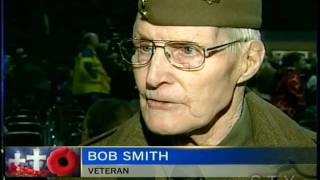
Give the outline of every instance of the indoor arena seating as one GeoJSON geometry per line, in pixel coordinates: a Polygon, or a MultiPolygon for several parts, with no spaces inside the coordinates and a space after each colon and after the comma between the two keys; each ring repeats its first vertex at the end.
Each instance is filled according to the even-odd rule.
{"type": "Polygon", "coordinates": [[[43,126],[39,120],[37,113],[37,112],[27,108],[18,108],[13,111],[12,111],[7,115],[6,115],[4,124],[7,132],[4,135],[4,144],[7,146],[38,146],[45,145],[44,142],[44,130],[43,126]]]}
{"type": "Polygon", "coordinates": [[[57,99],[59,100],[49,109],[48,114],[48,123],[50,124],[51,130],[49,130],[50,135],[51,139],[49,139],[49,145],[79,145],[81,141],[82,127],[86,112],[82,110],[82,109],[78,102],[71,97],[62,97],[57,99]]]}

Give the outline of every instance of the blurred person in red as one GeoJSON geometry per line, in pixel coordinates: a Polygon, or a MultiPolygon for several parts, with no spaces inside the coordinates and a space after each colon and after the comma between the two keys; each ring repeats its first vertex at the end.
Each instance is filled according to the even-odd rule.
{"type": "Polygon", "coordinates": [[[305,59],[303,58],[303,54],[294,52],[286,55],[283,57],[282,62],[283,64],[279,71],[280,76],[280,80],[276,88],[274,95],[272,96],[271,103],[278,107],[280,109],[292,118],[296,119],[299,114],[304,110],[306,106],[306,102],[304,93],[305,89],[304,84],[303,71],[307,68],[307,64],[305,63],[305,59]]]}

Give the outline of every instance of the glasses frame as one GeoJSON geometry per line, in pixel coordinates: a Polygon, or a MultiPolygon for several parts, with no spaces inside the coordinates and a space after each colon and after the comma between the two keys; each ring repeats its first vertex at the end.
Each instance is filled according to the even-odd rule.
{"type": "Polygon", "coordinates": [[[180,69],[186,71],[195,71],[201,69],[205,63],[206,59],[219,52],[224,50],[234,44],[242,42],[246,42],[249,40],[245,39],[240,39],[219,45],[207,48],[201,46],[197,43],[189,41],[182,41],[162,40],[155,40],[139,39],[129,38],[131,39],[122,40],[122,41],[118,43],[122,60],[123,60],[127,63],[135,67],[143,67],[149,64],[151,61],[155,52],[156,48],[162,48],[166,57],[166,58],[171,65],[178,69],[180,69]],[[202,63],[198,66],[194,68],[185,68],[175,65],[179,63],[172,62],[169,58],[165,50],[165,47],[166,49],[168,43],[188,43],[195,46],[199,47],[203,52],[203,56],[202,63]],[[149,60],[142,64],[138,63],[133,63],[125,58],[121,49],[122,45],[125,41],[131,41],[137,40],[140,41],[148,41],[152,43],[153,50],[149,60]],[[165,43],[161,46],[155,44],[159,42],[165,43]]]}

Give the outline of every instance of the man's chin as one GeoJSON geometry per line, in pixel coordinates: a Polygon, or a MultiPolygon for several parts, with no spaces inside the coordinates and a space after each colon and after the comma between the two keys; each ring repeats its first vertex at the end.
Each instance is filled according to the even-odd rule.
{"type": "Polygon", "coordinates": [[[155,128],[149,128],[150,131],[155,134],[160,135],[167,136],[176,135],[181,134],[174,131],[167,130],[155,128]]]}
{"type": "Polygon", "coordinates": [[[171,122],[170,124],[163,122],[159,123],[159,121],[157,122],[153,122],[158,120],[150,120],[145,122],[149,130],[154,133],[160,135],[175,135],[184,134],[182,133],[187,132],[180,128],[182,127],[174,124],[178,124],[177,123],[173,123],[171,122]]]}

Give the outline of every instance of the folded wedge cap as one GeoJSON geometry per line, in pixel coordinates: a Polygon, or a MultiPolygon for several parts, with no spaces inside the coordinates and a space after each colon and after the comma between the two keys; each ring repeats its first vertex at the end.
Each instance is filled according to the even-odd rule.
{"type": "Polygon", "coordinates": [[[205,26],[224,27],[247,28],[259,29],[261,25],[262,4],[261,0],[139,0],[138,7],[141,15],[143,19],[155,25],[170,26],[205,26]]]}

